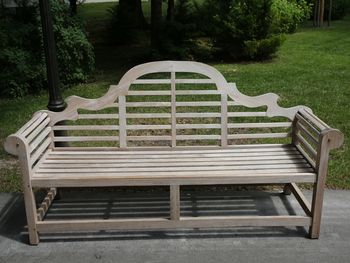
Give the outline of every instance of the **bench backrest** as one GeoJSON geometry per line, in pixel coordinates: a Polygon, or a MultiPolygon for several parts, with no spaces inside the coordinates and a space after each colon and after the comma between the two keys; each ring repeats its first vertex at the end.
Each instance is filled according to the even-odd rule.
{"type": "Polygon", "coordinates": [[[234,83],[227,83],[223,75],[214,68],[204,64],[195,62],[169,61],[145,63],[128,71],[121,79],[118,85],[110,87],[109,91],[102,97],[98,99],[85,99],[74,96],[67,99],[67,108],[64,112],[58,113],[49,112],[53,129],[66,131],[66,136],[55,136],[55,141],[68,141],[70,146],[116,146],[121,148],[136,147],[204,145],[226,146],[235,144],[250,143],[279,143],[290,139],[290,131],[293,119],[298,110],[307,107],[301,106],[289,108],[281,108],[277,103],[278,95],[270,93],[255,97],[251,97],[241,94],[237,89],[234,83]],[[66,120],[65,125],[56,125],[56,122],[66,120]]]}

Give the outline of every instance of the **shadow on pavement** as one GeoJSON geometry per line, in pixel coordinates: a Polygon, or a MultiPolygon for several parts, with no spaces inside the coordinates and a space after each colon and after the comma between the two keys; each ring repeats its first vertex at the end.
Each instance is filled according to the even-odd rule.
{"type": "MultiPolygon", "coordinates": [[[[49,210],[45,220],[90,219],[142,218],[159,217],[169,217],[169,193],[165,191],[144,192],[130,193],[98,190],[94,191],[75,190],[63,191],[59,200],[55,200],[49,210]]],[[[265,215],[295,215],[296,213],[288,197],[276,192],[252,191],[195,191],[186,189],[181,192],[181,216],[185,217],[216,216],[265,215]]],[[[41,242],[78,241],[119,240],[176,239],[215,238],[254,237],[277,237],[296,236],[301,237],[306,236],[307,232],[303,227],[234,227],[236,228],[212,229],[201,229],[150,231],[108,231],[53,233],[40,235],[41,242]]],[[[23,199],[21,195],[14,195],[1,210],[0,231],[1,236],[23,243],[28,244],[28,239],[25,227],[26,222],[23,199]]],[[[42,199],[42,193],[38,193],[38,200],[42,199]]]]}

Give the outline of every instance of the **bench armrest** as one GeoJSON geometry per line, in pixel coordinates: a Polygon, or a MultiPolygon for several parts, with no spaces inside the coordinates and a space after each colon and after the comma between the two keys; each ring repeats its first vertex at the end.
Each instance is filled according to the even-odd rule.
{"type": "Polygon", "coordinates": [[[292,134],[293,142],[308,161],[313,165],[316,170],[320,167],[320,162],[324,161],[328,162],[328,156],[326,159],[322,157],[328,155],[330,150],[338,148],[343,144],[344,140],[344,136],[339,130],[332,128],[315,115],[310,111],[306,109],[300,109],[297,113],[293,122],[293,129],[292,134]]]}
{"type": "Polygon", "coordinates": [[[5,141],[4,146],[5,150],[10,154],[18,156],[20,161],[21,169],[27,171],[31,171],[40,158],[48,149],[53,147],[53,143],[52,129],[50,125],[50,119],[47,113],[43,112],[37,112],[32,118],[29,122],[28,122],[20,129],[15,133],[7,137],[5,141]]]}

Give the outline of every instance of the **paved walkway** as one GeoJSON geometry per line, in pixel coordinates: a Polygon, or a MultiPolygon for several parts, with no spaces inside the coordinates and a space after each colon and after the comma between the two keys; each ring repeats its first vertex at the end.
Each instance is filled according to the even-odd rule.
{"type": "MultiPolygon", "coordinates": [[[[23,201],[21,195],[5,194],[0,194],[0,262],[114,262],[131,263],[142,262],[201,262],[339,262],[350,262],[350,191],[330,191],[326,191],[321,238],[317,240],[306,239],[307,231],[302,228],[240,228],[217,230],[200,230],[160,231],[110,232],[102,231],[94,234],[88,233],[80,234],[72,233],[41,236],[41,243],[37,246],[27,246],[27,238],[24,227],[24,214],[23,201]]],[[[284,197],[277,193],[271,194],[256,192],[239,192],[225,193],[222,200],[212,193],[190,193],[183,194],[184,214],[195,214],[200,215],[214,211],[226,214],[224,207],[235,210],[234,214],[265,214],[289,212],[293,214],[300,212],[293,197],[284,197]]],[[[108,196],[98,193],[91,192],[83,193],[83,196],[68,192],[52,208],[50,218],[78,216],[83,218],[86,214],[96,216],[126,216],[134,213],[132,209],[139,209],[125,206],[136,202],[141,197],[137,194],[129,193],[131,199],[121,197],[121,193],[108,192],[108,196]],[[106,209],[99,210],[100,205],[107,204],[106,209]],[[84,202],[87,198],[91,205],[87,207],[84,202]]],[[[161,210],[162,197],[152,198],[147,198],[143,213],[153,215],[152,202],[157,205],[161,214],[168,211],[161,210]]],[[[310,191],[305,194],[310,197],[310,191]]]]}

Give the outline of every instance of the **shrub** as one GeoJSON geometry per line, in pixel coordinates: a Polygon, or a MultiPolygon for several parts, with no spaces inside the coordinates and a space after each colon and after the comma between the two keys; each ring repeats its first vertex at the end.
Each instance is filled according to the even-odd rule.
{"type": "Polygon", "coordinates": [[[70,16],[70,7],[59,0],[51,0],[51,11],[53,15],[54,30],[56,42],[57,55],[61,84],[69,85],[87,81],[88,75],[94,70],[94,55],[93,48],[87,39],[87,34],[83,28],[83,22],[76,16],[70,16]]]}
{"type": "Polygon", "coordinates": [[[272,15],[272,22],[273,20],[272,30],[277,33],[292,33],[296,31],[298,24],[304,21],[310,17],[311,9],[311,5],[304,0],[274,0],[271,7],[272,15]]]}
{"type": "Polygon", "coordinates": [[[191,33],[195,30],[194,24],[183,24],[179,22],[175,21],[164,21],[161,26],[160,31],[160,39],[162,39],[156,49],[152,49],[152,55],[153,59],[172,59],[187,60],[192,59],[191,52],[193,45],[193,41],[191,33]]]}
{"type": "MultiPolygon", "coordinates": [[[[7,97],[17,97],[22,96],[28,93],[34,93],[43,87],[46,81],[45,64],[42,43],[41,23],[37,6],[32,4],[28,4],[27,0],[18,1],[19,6],[14,10],[10,10],[5,8],[1,8],[0,19],[0,61],[1,66],[0,73],[0,95],[7,97]]],[[[60,0],[51,0],[51,9],[53,17],[55,38],[56,38],[59,73],[62,85],[69,85],[81,82],[86,81],[89,73],[93,70],[94,60],[93,48],[86,38],[86,34],[82,29],[82,22],[75,17],[70,16],[69,7],[60,0]]]]}
{"type": "Polygon", "coordinates": [[[44,62],[44,58],[39,48],[41,45],[41,39],[38,37],[41,33],[38,26],[37,28],[38,21],[36,21],[36,11],[34,7],[27,6],[25,2],[13,15],[9,9],[1,8],[0,19],[0,88],[0,95],[3,97],[17,97],[22,96],[30,91],[35,92],[43,86],[43,80],[45,79],[44,62]]]}
{"type": "Polygon", "coordinates": [[[269,38],[260,40],[249,40],[244,42],[244,55],[252,59],[265,59],[269,57],[270,55],[275,53],[280,45],[284,42],[286,36],[282,35],[274,35],[269,38]]]}
{"type": "Polygon", "coordinates": [[[283,41],[282,37],[272,31],[272,22],[273,17],[271,8],[272,0],[263,0],[259,1],[251,0],[206,0],[203,6],[205,15],[204,19],[208,21],[211,25],[206,28],[202,28],[202,31],[212,38],[214,47],[217,51],[216,55],[224,59],[232,59],[236,60],[243,59],[257,59],[270,57],[276,51],[278,47],[283,41]]]}

